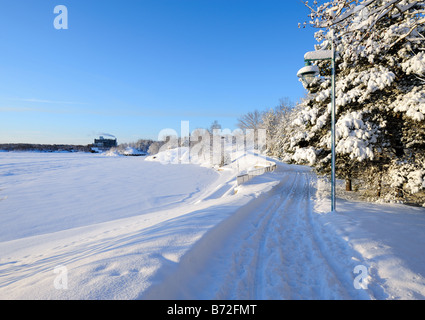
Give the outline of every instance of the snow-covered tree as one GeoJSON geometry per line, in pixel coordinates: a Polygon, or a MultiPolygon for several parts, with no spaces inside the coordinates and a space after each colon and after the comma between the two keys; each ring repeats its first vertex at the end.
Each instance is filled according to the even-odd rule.
{"type": "MultiPolygon", "coordinates": [[[[374,167],[379,174],[389,179],[396,166],[402,163],[415,167],[425,159],[425,2],[408,0],[335,0],[324,3],[304,3],[311,11],[309,24],[318,29],[315,35],[317,41],[316,50],[329,49],[332,41],[336,50],[336,131],[337,175],[348,180],[357,176],[361,177],[366,168],[374,167]]],[[[288,150],[294,154],[293,159],[299,161],[308,161],[324,172],[329,171],[331,140],[330,130],[331,96],[330,63],[326,61],[317,62],[322,75],[306,88],[310,92],[293,124],[304,130],[304,134],[292,135],[292,145],[288,150]]],[[[417,192],[424,189],[424,183],[420,184],[419,171],[415,170],[415,187],[409,190],[417,192]]],[[[407,170],[406,176],[412,172],[407,170]]]]}
{"type": "Polygon", "coordinates": [[[248,112],[248,113],[241,116],[238,120],[237,127],[242,130],[250,129],[255,130],[259,130],[262,126],[262,113],[257,110],[253,111],[255,112],[248,112]]]}
{"type": "Polygon", "coordinates": [[[262,122],[262,128],[266,129],[267,153],[268,155],[279,158],[284,158],[285,156],[284,149],[285,151],[285,141],[287,140],[289,132],[288,130],[288,126],[291,122],[290,116],[294,109],[293,103],[287,98],[280,100],[280,104],[274,108],[272,108],[262,113],[261,124],[262,122]]]}
{"type": "Polygon", "coordinates": [[[163,142],[155,141],[149,147],[147,151],[149,155],[153,155],[157,154],[160,150],[160,149],[163,144],[163,142]]]}

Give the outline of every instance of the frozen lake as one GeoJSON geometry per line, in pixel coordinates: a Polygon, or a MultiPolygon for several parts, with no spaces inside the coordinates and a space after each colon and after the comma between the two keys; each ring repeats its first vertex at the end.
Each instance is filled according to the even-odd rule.
{"type": "Polygon", "coordinates": [[[194,165],[163,165],[157,162],[144,161],[144,157],[109,157],[96,154],[72,153],[36,153],[0,152],[0,242],[67,229],[134,216],[149,212],[169,208],[176,204],[193,201],[220,176],[212,170],[194,165]]]}
{"type": "MultiPolygon", "coordinates": [[[[0,299],[257,299],[425,299],[424,240],[423,231],[425,224],[424,208],[367,203],[338,199],[338,212],[329,212],[330,200],[322,181],[307,167],[276,163],[278,168],[237,187],[235,178],[240,171],[256,165],[258,159],[247,156],[246,167],[234,162],[224,168],[212,169],[205,164],[163,164],[159,161],[146,161],[141,157],[109,157],[97,154],[69,153],[0,153],[0,299]]],[[[177,153],[173,151],[161,157],[175,159],[177,153]]]]}

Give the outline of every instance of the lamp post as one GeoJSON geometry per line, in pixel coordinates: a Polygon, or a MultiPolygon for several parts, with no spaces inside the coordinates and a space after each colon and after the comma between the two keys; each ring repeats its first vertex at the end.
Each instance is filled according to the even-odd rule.
{"type": "Polygon", "coordinates": [[[335,165],[335,97],[335,53],[334,44],[332,40],[332,45],[331,50],[319,50],[315,51],[307,52],[304,57],[305,63],[304,67],[298,71],[297,75],[306,85],[310,84],[319,73],[319,69],[316,65],[312,65],[312,61],[321,61],[326,60],[331,61],[332,76],[331,93],[331,151],[332,155],[331,172],[331,210],[332,212],[336,211],[335,182],[336,184],[335,165]]]}

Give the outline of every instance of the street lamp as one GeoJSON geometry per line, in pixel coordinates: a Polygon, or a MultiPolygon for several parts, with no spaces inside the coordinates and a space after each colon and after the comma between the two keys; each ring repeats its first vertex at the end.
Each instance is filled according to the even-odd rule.
{"type": "Polygon", "coordinates": [[[314,79],[319,73],[319,69],[316,65],[312,65],[312,62],[317,61],[321,61],[326,60],[331,61],[332,77],[331,107],[331,144],[332,160],[331,189],[331,210],[332,212],[336,211],[335,184],[336,179],[335,174],[335,51],[333,41],[331,50],[319,50],[315,51],[307,52],[304,57],[305,63],[306,64],[303,68],[298,71],[297,76],[307,85],[311,84],[314,79]]]}
{"type": "Polygon", "coordinates": [[[298,71],[297,75],[302,81],[307,86],[313,82],[315,77],[320,74],[319,69],[317,65],[312,65],[311,61],[306,61],[304,67],[298,71]]]}

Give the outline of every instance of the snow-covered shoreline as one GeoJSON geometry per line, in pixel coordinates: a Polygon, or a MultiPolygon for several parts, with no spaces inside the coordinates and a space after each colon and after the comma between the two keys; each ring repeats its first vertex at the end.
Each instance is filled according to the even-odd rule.
{"type": "Polygon", "coordinates": [[[167,297],[152,293],[152,289],[171,285],[168,280],[183,269],[186,278],[194,277],[201,284],[195,290],[188,288],[183,276],[180,287],[165,290],[175,298],[278,299],[425,299],[425,262],[422,257],[425,239],[420,232],[425,225],[425,209],[396,205],[369,204],[343,200],[338,200],[338,213],[329,213],[329,200],[325,193],[317,192],[317,183],[309,168],[278,163],[278,170],[255,178],[237,188],[235,178],[241,167],[234,165],[220,171],[197,164],[163,164],[159,161],[146,161],[139,157],[109,157],[92,154],[35,154],[3,153],[0,157],[0,198],[5,199],[0,201],[0,299],[146,299],[167,297]],[[353,288],[360,276],[366,276],[368,289],[353,288]],[[188,266],[203,265],[187,263],[200,258],[208,267],[203,271],[188,266]],[[299,263],[304,264],[304,274],[295,272],[299,263]],[[66,281],[67,288],[58,287],[58,278],[66,281]],[[364,266],[366,273],[354,272],[356,266],[364,266]],[[335,274],[335,280],[329,281],[329,273],[335,274]],[[225,250],[213,251],[214,245],[225,250]],[[231,284],[239,282],[239,290],[231,284]],[[260,255],[253,254],[260,247],[260,255]]]}

